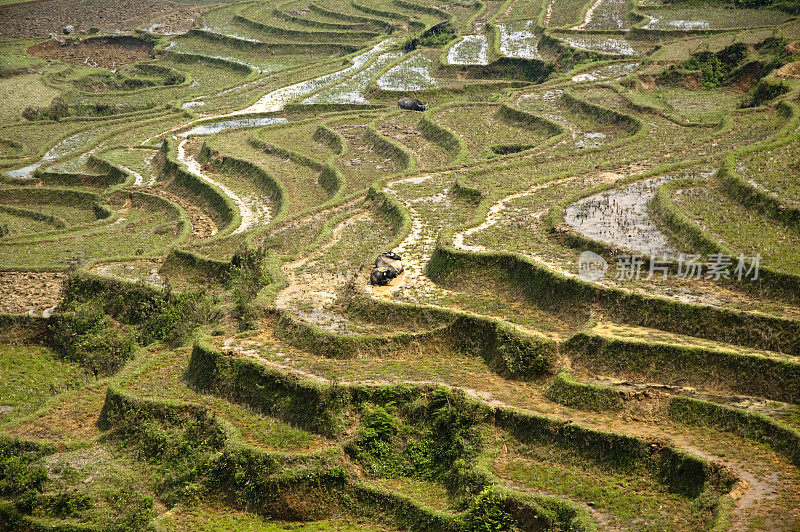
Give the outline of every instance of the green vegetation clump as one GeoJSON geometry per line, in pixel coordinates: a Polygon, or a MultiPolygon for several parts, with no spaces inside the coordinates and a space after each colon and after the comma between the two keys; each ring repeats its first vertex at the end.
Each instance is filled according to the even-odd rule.
{"type": "Polygon", "coordinates": [[[422,47],[426,47],[441,48],[457,37],[457,30],[448,22],[443,22],[426,30],[417,36],[408,38],[402,45],[402,49],[407,53],[422,47]]]}
{"type": "Polygon", "coordinates": [[[473,460],[482,447],[482,440],[477,426],[478,418],[461,404],[453,404],[451,395],[446,390],[436,390],[427,398],[421,399],[401,409],[393,405],[364,405],[361,415],[361,425],[357,439],[348,447],[348,451],[356,461],[362,464],[368,474],[380,478],[408,477],[441,482],[454,488],[458,485],[459,470],[473,460]]]}
{"type": "Polygon", "coordinates": [[[513,518],[504,508],[506,501],[496,491],[493,487],[488,487],[476,496],[472,501],[468,509],[465,521],[465,530],[471,532],[497,532],[515,529],[515,522],[513,518]]]}
{"type": "Polygon", "coordinates": [[[235,317],[239,320],[241,330],[253,329],[256,325],[258,317],[254,301],[262,289],[274,282],[268,270],[267,251],[260,249],[255,250],[248,250],[235,254],[231,262],[231,267],[227,273],[226,283],[233,297],[235,317]]]}
{"type": "Polygon", "coordinates": [[[701,83],[704,88],[712,89],[731,85],[741,80],[755,85],[753,92],[758,91],[761,95],[758,99],[754,98],[751,100],[760,102],[749,106],[758,105],[781,94],[786,92],[767,93],[757,88],[764,83],[763,78],[776,69],[791,61],[793,57],[787,50],[788,40],[774,37],[770,37],[753,46],[753,50],[749,52],[747,44],[739,43],[728,46],[717,52],[703,51],[695,53],[687,60],[669,67],[659,74],[659,81],[666,84],[679,85],[685,82],[689,73],[698,72],[701,77],[701,83]]]}
{"type": "Polygon", "coordinates": [[[81,365],[96,377],[114,373],[127,361],[133,358],[136,352],[136,333],[133,327],[115,323],[113,319],[105,313],[100,300],[91,300],[83,303],[72,302],[63,308],[51,327],[51,340],[54,350],[65,358],[81,365]]]}
{"type": "Polygon", "coordinates": [[[791,90],[783,83],[764,80],[760,80],[750,92],[749,99],[745,106],[748,107],[755,107],[766,104],[768,102],[772,101],[779,96],[785,94],[791,90]]]}
{"type": "Polygon", "coordinates": [[[26,107],[22,113],[22,117],[28,120],[51,120],[58,121],[70,115],[70,111],[69,106],[63,98],[57,98],[59,97],[53,99],[49,106],[45,108],[37,107],[26,107]]]}
{"type": "Polygon", "coordinates": [[[683,72],[699,71],[702,76],[702,85],[706,88],[714,88],[729,84],[731,72],[743,61],[747,54],[746,46],[740,43],[728,47],[716,53],[705,51],[694,54],[690,59],[665,70],[659,77],[662,82],[674,82],[681,78],[683,72]]]}
{"type": "Polygon", "coordinates": [[[219,317],[218,300],[202,289],[183,293],[176,292],[168,285],[158,290],[141,282],[134,285],[127,285],[76,275],[69,278],[65,285],[65,311],[85,306],[96,319],[107,319],[98,317],[100,311],[127,326],[135,327],[135,337],[140,345],[148,345],[153,342],[163,340],[173,346],[182,345],[198,326],[211,324],[219,317]]]}
{"type": "Polygon", "coordinates": [[[0,496],[7,497],[12,497],[24,495],[33,492],[41,491],[48,477],[46,469],[42,466],[34,463],[41,455],[42,451],[34,445],[30,445],[4,437],[0,441],[0,496]]]}
{"type": "Polygon", "coordinates": [[[118,411],[104,417],[103,422],[114,426],[109,437],[119,441],[156,465],[160,473],[155,489],[160,499],[170,506],[183,502],[191,504],[199,501],[206,491],[204,484],[208,479],[212,461],[223,446],[225,437],[217,421],[201,412],[179,421],[159,413],[150,413],[130,409],[118,411]]]}

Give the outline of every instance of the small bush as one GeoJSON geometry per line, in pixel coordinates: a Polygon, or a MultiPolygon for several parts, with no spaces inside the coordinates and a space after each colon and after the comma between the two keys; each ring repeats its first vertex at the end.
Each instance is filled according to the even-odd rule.
{"type": "Polygon", "coordinates": [[[360,462],[368,474],[375,477],[391,478],[404,476],[445,483],[457,489],[463,487],[458,482],[461,466],[475,457],[482,444],[479,432],[476,427],[478,420],[475,414],[444,390],[435,390],[428,399],[420,401],[401,417],[392,405],[364,406],[358,438],[349,447],[348,451],[356,461],[360,462]]]}
{"type": "Polygon", "coordinates": [[[132,327],[115,323],[103,310],[102,303],[98,300],[91,300],[84,303],[69,303],[63,313],[59,315],[49,327],[54,349],[63,357],[79,364],[92,373],[95,377],[115,373],[127,360],[132,359],[136,351],[136,333],[132,327]]]}
{"type": "Polygon", "coordinates": [[[48,478],[46,470],[42,466],[32,465],[30,460],[23,455],[14,454],[0,447],[0,495],[5,497],[19,495],[31,491],[40,491],[43,484],[48,478]]]}
{"type": "Polygon", "coordinates": [[[124,488],[106,498],[109,504],[117,513],[108,525],[106,529],[112,532],[119,532],[135,530],[142,530],[146,528],[152,519],[156,517],[152,498],[132,489],[124,488]]]}
{"type": "Polygon", "coordinates": [[[406,53],[410,52],[420,47],[442,47],[448,44],[451,40],[455,38],[457,33],[455,28],[449,22],[443,22],[430,28],[416,37],[410,37],[403,43],[402,48],[406,53]]]}
{"type": "Polygon", "coordinates": [[[79,514],[80,512],[91,508],[92,502],[90,497],[66,492],[61,492],[51,495],[45,495],[37,497],[36,504],[36,511],[45,515],[63,519],[73,517],[79,514]]]}
{"type": "Polygon", "coordinates": [[[766,103],[789,91],[788,87],[781,83],[773,83],[762,80],[751,90],[749,102],[747,103],[746,107],[757,107],[766,103]]]}
{"type": "Polygon", "coordinates": [[[42,120],[40,119],[58,121],[70,115],[70,107],[63,98],[59,97],[53,99],[49,107],[44,108],[38,107],[28,107],[23,110],[22,117],[28,120],[42,120]]]}
{"type": "Polygon", "coordinates": [[[159,307],[152,312],[143,316],[143,320],[140,324],[140,343],[147,345],[154,341],[162,340],[172,346],[178,346],[184,344],[198,326],[210,323],[216,319],[217,315],[215,309],[216,299],[206,294],[204,290],[176,294],[168,288],[164,292],[164,298],[159,307]]]}
{"type": "Polygon", "coordinates": [[[260,250],[248,250],[237,253],[233,258],[226,282],[234,303],[234,315],[239,321],[240,330],[248,330],[254,328],[257,324],[257,315],[252,303],[261,289],[274,281],[265,269],[266,251],[260,250]]]}
{"type": "Polygon", "coordinates": [[[497,494],[493,487],[488,487],[481,492],[478,496],[473,499],[465,518],[465,526],[464,530],[470,532],[499,532],[513,529],[515,525],[514,521],[511,515],[504,510],[504,501],[502,497],[497,494]]]}

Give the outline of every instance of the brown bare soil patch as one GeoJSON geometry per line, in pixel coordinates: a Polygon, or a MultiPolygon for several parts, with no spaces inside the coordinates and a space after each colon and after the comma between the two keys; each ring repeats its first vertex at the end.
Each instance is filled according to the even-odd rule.
{"type": "Polygon", "coordinates": [[[31,46],[27,51],[32,55],[49,60],[59,60],[74,64],[96,66],[113,69],[122,65],[151,59],[152,44],[144,40],[129,36],[120,37],[104,37],[88,38],[76,43],[63,45],[50,41],[31,46]]]}
{"type": "Polygon", "coordinates": [[[692,90],[698,90],[702,88],[702,75],[698,73],[691,73],[683,78],[681,85],[685,88],[692,90]]]}
{"type": "Polygon", "coordinates": [[[211,217],[197,205],[190,202],[184,198],[167,190],[169,183],[164,186],[144,189],[146,192],[158,195],[168,199],[177,204],[184,209],[191,224],[191,231],[189,241],[192,242],[210,237],[218,232],[218,227],[211,217]]]}
{"type": "Polygon", "coordinates": [[[795,55],[800,55],[800,40],[796,41],[794,41],[790,43],[786,46],[787,51],[795,55]]]}
{"type": "Polygon", "coordinates": [[[94,27],[107,31],[121,30],[125,31],[137,28],[149,29],[155,24],[160,24],[153,30],[157,32],[184,32],[191,28],[196,17],[208,7],[200,5],[195,6],[155,0],[139,0],[132,2],[117,0],[77,0],[68,2],[56,0],[40,0],[31,2],[17,3],[0,7],[0,37],[25,38],[46,36],[51,33],[60,33],[62,28],[67,25],[73,25],[77,32],[84,32],[94,27]]]}
{"type": "Polygon", "coordinates": [[[640,87],[644,90],[652,90],[656,89],[656,80],[655,76],[645,76],[641,76],[639,81],[640,83],[640,87]]]}
{"type": "Polygon", "coordinates": [[[800,61],[794,61],[796,62],[789,63],[785,65],[776,71],[775,75],[780,78],[785,78],[800,79],[800,61]]]}
{"type": "Polygon", "coordinates": [[[733,87],[740,92],[746,92],[750,90],[758,79],[761,70],[763,65],[759,62],[753,62],[744,66],[736,79],[733,83],[733,87]]]}
{"type": "Polygon", "coordinates": [[[61,273],[49,272],[0,272],[0,312],[13,313],[27,313],[33,308],[36,315],[41,315],[44,310],[57,305],[61,298],[61,289],[65,275],[61,273]]]}
{"type": "Polygon", "coordinates": [[[24,422],[4,430],[12,435],[24,438],[49,440],[78,439],[88,440],[96,438],[99,434],[97,424],[103,404],[107,386],[98,383],[84,389],[66,393],[49,406],[44,409],[41,414],[30,418],[24,422]]]}

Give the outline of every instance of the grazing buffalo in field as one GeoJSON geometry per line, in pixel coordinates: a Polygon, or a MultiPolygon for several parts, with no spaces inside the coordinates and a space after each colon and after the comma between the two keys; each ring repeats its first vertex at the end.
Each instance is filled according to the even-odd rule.
{"type": "Polygon", "coordinates": [[[424,103],[417,98],[407,97],[401,97],[398,101],[399,108],[408,110],[419,111],[425,111],[426,107],[424,103]]]}
{"type": "Polygon", "coordinates": [[[403,268],[400,255],[394,252],[390,251],[381,253],[376,259],[374,268],[394,270],[397,276],[403,272],[403,268]]]}
{"type": "Polygon", "coordinates": [[[370,283],[373,285],[386,285],[391,279],[395,278],[403,272],[403,268],[400,255],[392,251],[381,253],[376,259],[375,264],[370,277],[370,283]]]}
{"type": "Polygon", "coordinates": [[[382,286],[387,285],[390,280],[396,277],[393,271],[386,269],[382,269],[374,268],[371,273],[370,280],[370,284],[377,286],[382,286]]]}

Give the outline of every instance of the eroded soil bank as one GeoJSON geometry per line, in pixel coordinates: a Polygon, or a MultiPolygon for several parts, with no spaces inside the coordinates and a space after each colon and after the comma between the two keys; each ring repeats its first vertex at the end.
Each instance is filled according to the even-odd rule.
{"type": "Polygon", "coordinates": [[[63,45],[50,41],[31,46],[27,51],[32,55],[48,60],[59,60],[78,65],[89,65],[112,69],[116,68],[122,65],[150,59],[153,45],[145,40],[129,36],[122,36],[118,37],[102,37],[90,38],[71,44],[63,45]]]}

